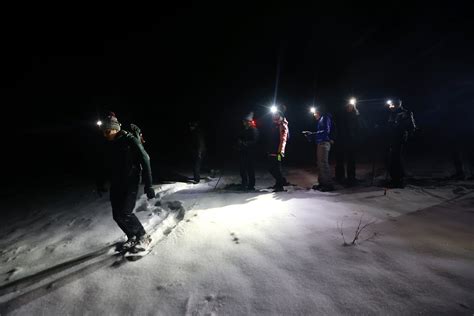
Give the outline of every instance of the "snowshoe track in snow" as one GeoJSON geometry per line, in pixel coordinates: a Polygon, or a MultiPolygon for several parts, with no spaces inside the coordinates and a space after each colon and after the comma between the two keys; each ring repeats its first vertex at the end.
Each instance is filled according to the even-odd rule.
{"type": "MultiPolygon", "coordinates": [[[[10,282],[0,286],[0,315],[3,315],[45,295],[49,292],[82,278],[100,269],[107,267],[118,267],[127,262],[136,260],[124,260],[125,257],[123,252],[116,252],[124,241],[117,240],[99,249],[75,258],[71,259],[28,276],[10,282]]],[[[164,238],[169,235],[184,217],[186,210],[181,201],[167,201],[163,203],[167,213],[156,226],[146,229],[153,235],[154,241],[152,247],[164,238]]],[[[15,276],[21,269],[15,269],[8,272],[5,279],[7,282],[15,276]]],[[[169,189],[165,192],[174,193],[180,190],[169,189]]]]}
{"type": "MultiPolygon", "coordinates": [[[[57,289],[84,277],[100,269],[107,267],[112,267],[117,268],[130,261],[136,261],[144,257],[144,255],[126,258],[122,252],[116,253],[111,251],[120,246],[121,242],[116,242],[96,251],[60,264],[42,271],[33,275],[11,282],[0,287],[0,314],[2,315],[45,295],[50,291],[57,289]]],[[[169,234],[172,230],[181,220],[178,218],[179,214],[169,213],[176,216],[169,216],[168,227],[162,228],[161,222],[153,232],[155,241],[150,250],[160,241],[169,234]]]]}

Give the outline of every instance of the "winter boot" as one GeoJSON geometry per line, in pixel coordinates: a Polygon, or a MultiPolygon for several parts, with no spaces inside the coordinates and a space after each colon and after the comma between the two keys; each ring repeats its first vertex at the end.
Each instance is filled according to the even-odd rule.
{"type": "Polygon", "coordinates": [[[146,234],[138,238],[137,242],[134,247],[136,251],[146,251],[150,245],[152,239],[151,239],[150,235],[146,234]]]}
{"type": "Polygon", "coordinates": [[[132,237],[128,237],[128,240],[124,243],[122,245],[122,249],[126,250],[131,248],[134,247],[137,242],[137,238],[134,236],[132,237]]]}
{"type": "Polygon", "coordinates": [[[275,187],[273,191],[274,192],[286,192],[286,191],[283,186],[275,186],[275,187]]]}

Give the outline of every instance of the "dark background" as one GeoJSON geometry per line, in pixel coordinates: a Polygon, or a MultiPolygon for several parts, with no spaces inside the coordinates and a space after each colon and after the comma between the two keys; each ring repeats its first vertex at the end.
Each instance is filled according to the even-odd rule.
{"type": "MultiPolygon", "coordinates": [[[[221,6],[190,5],[179,7],[136,8],[122,7],[52,7],[5,8],[2,21],[2,80],[1,87],[3,138],[3,184],[28,185],[34,180],[60,176],[66,182],[78,176],[92,177],[93,146],[100,134],[94,122],[108,110],[113,110],[124,125],[133,121],[142,128],[154,166],[184,164],[190,161],[186,125],[189,119],[201,119],[207,131],[210,157],[215,165],[228,163],[236,158],[232,148],[242,115],[251,110],[255,111],[259,127],[264,131],[269,120],[267,106],[273,102],[278,72],[277,103],[286,105],[292,136],[287,155],[289,165],[313,161],[312,150],[299,132],[313,127],[307,108],[315,102],[337,111],[351,95],[361,100],[358,105],[369,129],[368,135],[378,133],[371,128],[385,115],[383,105],[386,98],[402,99],[405,105],[414,111],[422,132],[412,143],[412,153],[446,154],[450,145],[460,140],[468,143],[472,136],[474,97],[474,27],[472,11],[467,2],[453,1],[445,5],[383,2],[379,7],[366,3],[333,2],[332,6],[325,5],[284,7],[228,4],[221,6]]],[[[367,156],[373,149],[368,141],[360,150],[367,156]]]]}

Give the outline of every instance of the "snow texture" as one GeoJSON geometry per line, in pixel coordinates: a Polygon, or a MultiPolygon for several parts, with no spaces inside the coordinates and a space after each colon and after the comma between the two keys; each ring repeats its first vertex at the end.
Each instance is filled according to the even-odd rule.
{"type": "MultiPolygon", "coordinates": [[[[472,315],[474,310],[474,198],[472,183],[448,182],[442,185],[418,186],[389,190],[385,196],[383,188],[364,186],[324,193],[306,189],[316,182],[314,173],[301,169],[292,169],[287,176],[290,182],[300,185],[287,187],[288,192],[272,193],[261,192],[247,193],[230,192],[221,189],[240,180],[236,175],[223,177],[215,189],[217,180],[199,184],[168,184],[155,187],[162,198],[148,201],[142,195],[137,202],[136,213],[148,229],[155,227],[153,237],[157,242],[151,254],[135,262],[128,262],[115,253],[114,245],[124,237],[113,221],[107,197],[97,199],[85,190],[74,189],[28,201],[11,199],[3,201],[1,206],[6,218],[0,225],[0,313],[12,315],[260,315],[413,314],[459,314],[472,315]],[[338,226],[342,228],[346,239],[351,241],[362,217],[364,223],[374,221],[362,233],[355,246],[345,248],[338,226]]],[[[258,174],[257,185],[263,188],[273,184],[267,174],[258,174]]]]}

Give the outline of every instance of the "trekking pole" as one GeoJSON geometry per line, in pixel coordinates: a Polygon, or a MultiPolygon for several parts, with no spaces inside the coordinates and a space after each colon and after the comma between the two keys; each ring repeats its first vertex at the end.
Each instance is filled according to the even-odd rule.
{"type": "Polygon", "coordinates": [[[214,192],[216,190],[219,183],[222,177],[223,173],[222,171],[221,171],[217,182],[214,188],[214,192]]]}

